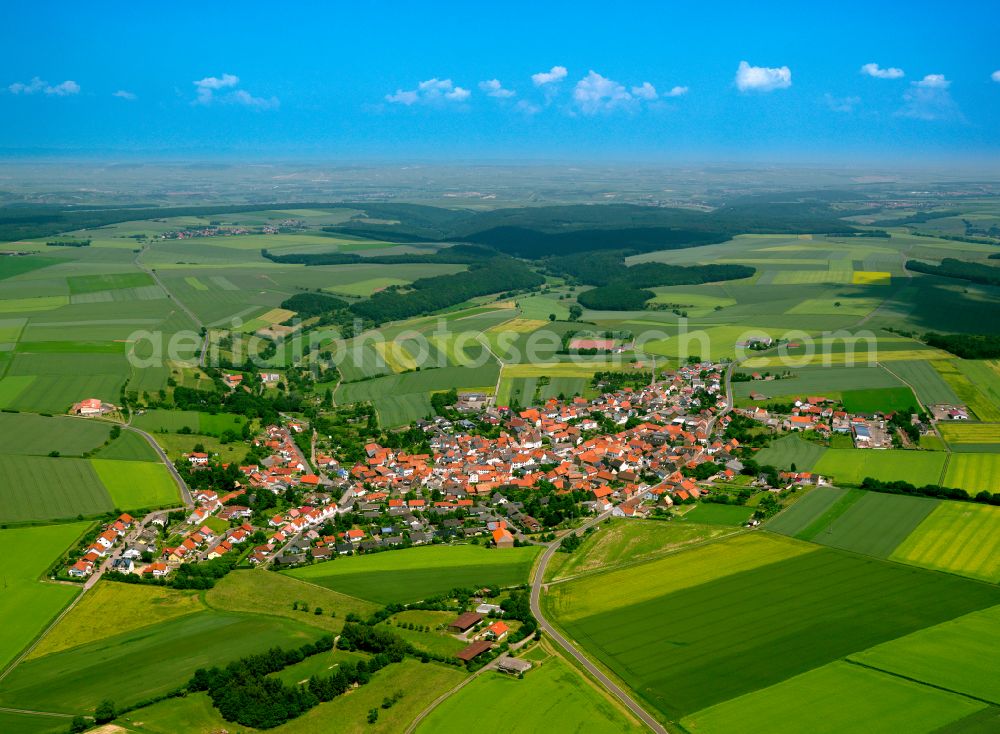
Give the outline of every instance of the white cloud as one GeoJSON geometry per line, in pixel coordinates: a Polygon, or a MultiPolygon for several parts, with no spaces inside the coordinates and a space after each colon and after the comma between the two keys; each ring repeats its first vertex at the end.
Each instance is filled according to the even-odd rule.
{"type": "Polygon", "coordinates": [[[742,92],[753,91],[768,92],[778,89],[783,89],[792,85],[790,68],[786,66],[772,68],[752,66],[747,61],[740,61],[735,78],[736,87],[742,92]]]}
{"type": "Polygon", "coordinates": [[[533,74],[531,78],[535,86],[542,86],[562,81],[567,76],[568,72],[567,68],[563,66],[554,66],[547,72],[541,72],[533,74]]]}
{"type": "Polygon", "coordinates": [[[415,90],[403,90],[399,89],[393,94],[389,94],[385,96],[387,102],[410,106],[418,103],[425,104],[440,104],[448,102],[461,102],[467,100],[471,95],[470,90],[454,85],[451,79],[443,79],[433,78],[419,83],[415,90]]]}
{"type": "Polygon", "coordinates": [[[934,89],[946,89],[950,86],[951,82],[945,78],[944,74],[929,74],[919,81],[913,82],[914,85],[918,87],[934,89]]]}
{"type": "Polygon", "coordinates": [[[126,90],[120,89],[113,93],[112,92],[112,96],[118,98],[130,101],[137,99],[137,95],[131,92],[126,90]]]}
{"type": "Polygon", "coordinates": [[[237,86],[239,82],[239,77],[235,75],[225,73],[220,77],[208,77],[192,82],[196,86],[197,96],[197,102],[201,104],[210,104],[214,97],[214,92],[220,90],[237,86]]]}
{"type": "Polygon", "coordinates": [[[632,87],[631,91],[634,96],[643,100],[652,101],[658,99],[658,93],[654,86],[648,82],[643,82],[641,86],[636,86],[632,87]]]}
{"type": "Polygon", "coordinates": [[[31,81],[26,83],[20,82],[14,82],[8,86],[8,90],[13,94],[20,95],[20,94],[29,95],[42,92],[47,95],[56,96],[69,96],[78,94],[81,88],[78,83],[72,80],[66,80],[58,84],[51,85],[46,81],[36,76],[31,81]]]}
{"type": "Polygon", "coordinates": [[[516,110],[530,116],[539,113],[542,109],[542,107],[538,105],[522,99],[514,106],[516,110]]]}
{"type": "Polygon", "coordinates": [[[573,95],[574,100],[584,114],[594,114],[601,111],[608,111],[620,108],[633,106],[636,102],[636,98],[621,84],[605,77],[591,70],[588,75],[579,81],[574,88],[573,95]]]}
{"type": "Polygon", "coordinates": [[[855,108],[861,101],[860,97],[855,96],[851,96],[839,98],[828,93],[824,95],[824,101],[831,110],[838,112],[849,113],[853,112],[855,108]]]}
{"type": "Polygon", "coordinates": [[[996,82],[1000,83],[1000,69],[998,69],[991,74],[991,79],[996,82]]]}
{"type": "Polygon", "coordinates": [[[686,95],[690,89],[686,86],[675,86],[662,96],[667,97],[678,97],[686,95]]]}
{"type": "Polygon", "coordinates": [[[516,92],[504,88],[498,79],[493,79],[480,82],[478,87],[489,96],[499,98],[509,98],[515,96],[516,92]]]}
{"type": "MultiPolygon", "coordinates": [[[[279,107],[279,100],[275,97],[266,98],[254,96],[246,90],[237,88],[240,83],[240,78],[232,74],[225,73],[220,77],[210,76],[193,82],[196,88],[197,97],[194,104],[209,105],[216,101],[228,104],[240,105],[260,110],[275,109],[279,107]]],[[[117,92],[114,96],[122,96],[117,92]]]]}
{"type": "Polygon", "coordinates": [[[860,73],[879,79],[897,79],[902,78],[905,74],[903,70],[895,67],[891,67],[883,69],[876,63],[865,63],[860,69],[860,73]]]}
{"type": "Polygon", "coordinates": [[[279,106],[279,100],[275,97],[266,98],[256,97],[244,90],[238,89],[224,99],[228,101],[261,110],[274,109],[279,106]]]}
{"type": "Polygon", "coordinates": [[[960,110],[948,91],[951,83],[943,74],[928,74],[918,81],[911,82],[910,88],[903,95],[904,104],[897,113],[901,116],[930,121],[939,120],[961,120],[963,116],[960,110]]]}

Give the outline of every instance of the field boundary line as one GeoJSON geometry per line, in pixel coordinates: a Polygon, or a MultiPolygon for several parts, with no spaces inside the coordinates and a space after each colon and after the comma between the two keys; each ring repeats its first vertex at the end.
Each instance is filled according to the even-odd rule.
{"type": "MultiPolygon", "coordinates": [[[[365,604],[369,604],[377,608],[380,608],[378,603],[367,600],[335,590],[295,576],[285,576],[294,580],[323,590],[328,592],[332,592],[365,604]]],[[[278,571],[274,571],[267,569],[263,569],[269,573],[277,573],[281,574],[282,572],[278,571]]],[[[251,573],[254,569],[250,569],[251,573]]]]}
{"type": "Polygon", "coordinates": [[[11,713],[41,716],[45,716],[72,719],[75,715],[71,714],[22,709],[6,707],[0,707],[0,713],[11,713]]]}
{"type": "MultiPolygon", "coordinates": [[[[931,683],[896,672],[846,657],[841,659],[848,664],[878,672],[887,675],[903,680],[956,695],[983,703],[993,707],[1000,705],[1000,701],[993,701],[960,691],[931,683]]],[[[917,632],[929,629],[936,625],[932,625],[916,631],[917,632]]]]}
{"type": "Polygon", "coordinates": [[[592,570],[544,582],[546,587],[597,575],[604,573],[609,573],[646,564],[654,561],[658,561],[664,558],[709,544],[729,539],[733,537],[750,533],[753,528],[737,528],[731,532],[711,538],[704,539],[687,544],[677,548],[673,548],[640,560],[633,560],[615,565],[592,570]]]}

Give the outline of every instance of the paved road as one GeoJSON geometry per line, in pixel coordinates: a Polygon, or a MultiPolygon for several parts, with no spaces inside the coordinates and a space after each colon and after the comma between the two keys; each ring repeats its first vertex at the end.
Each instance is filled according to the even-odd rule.
{"type": "MultiPolygon", "coordinates": [[[[667,734],[665,727],[653,717],[628,694],[606,675],[550,624],[543,615],[540,603],[540,598],[546,566],[558,548],[559,542],[552,542],[545,550],[536,569],[532,585],[530,601],[531,609],[541,628],[548,636],[571,655],[597,680],[638,718],[657,734],[667,734]]],[[[582,531],[600,522],[610,516],[610,510],[584,523],[576,532],[582,531]]]]}

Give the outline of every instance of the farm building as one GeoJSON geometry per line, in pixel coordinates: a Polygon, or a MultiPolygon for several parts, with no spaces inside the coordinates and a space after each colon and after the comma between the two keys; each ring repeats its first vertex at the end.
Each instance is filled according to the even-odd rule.
{"type": "Polygon", "coordinates": [[[473,642],[473,643],[456,654],[457,658],[466,662],[471,660],[483,653],[491,649],[493,643],[483,640],[473,642]]]}
{"type": "Polygon", "coordinates": [[[465,612],[448,625],[449,631],[457,633],[464,633],[484,619],[481,614],[474,612],[465,612]]]}

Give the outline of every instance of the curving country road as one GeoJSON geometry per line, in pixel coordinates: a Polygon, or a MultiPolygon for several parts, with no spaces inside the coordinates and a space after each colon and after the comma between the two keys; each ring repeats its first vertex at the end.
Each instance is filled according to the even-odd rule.
{"type": "Polygon", "coordinates": [[[124,429],[138,434],[144,438],[154,450],[157,454],[172,476],[179,489],[184,505],[189,508],[194,506],[194,502],[189,487],[165,452],[155,440],[153,436],[145,431],[129,424],[118,424],[124,429]]]}
{"type": "MultiPolygon", "coordinates": [[[[650,729],[658,734],[668,734],[664,726],[652,716],[625,691],[606,675],[548,622],[541,611],[540,598],[546,567],[559,546],[558,540],[549,544],[541,557],[534,576],[531,590],[530,603],[532,613],[538,622],[540,628],[554,641],[577,660],[585,669],[650,729]]],[[[610,516],[610,510],[582,524],[576,532],[585,530],[610,516]]]]}

